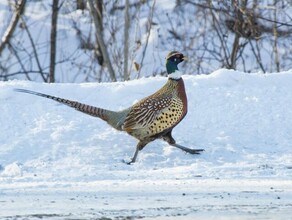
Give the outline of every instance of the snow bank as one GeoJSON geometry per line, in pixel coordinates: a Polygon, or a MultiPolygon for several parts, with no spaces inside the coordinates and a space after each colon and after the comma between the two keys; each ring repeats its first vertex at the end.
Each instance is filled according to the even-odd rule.
{"type": "Polygon", "coordinates": [[[116,131],[100,120],[83,114],[49,100],[34,96],[14,92],[12,88],[25,88],[79,101],[93,105],[115,110],[119,110],[128,107],[141,98],[154,92],[165,83],[166,79],[162,77],[148,78],[126,82],[97,84],[93,83],[81,84],[46,84],[20,81],[0,82],[1,113],[0,118],[1,123],[0,138],[1,142],[0,157],[0,163],[4,168],[4,175],[7,167],[14,163],[21,163],[23,167],[22,178],[33,175],[35,178],[47,176],[57,179],[78,178],[85,176],[95,179],[122,178],[128,178],[128,172],[145,170],[136,174],[134,178],[168,178],[173,175],[181,175],[188,176],[197,175],[210,178],[231,178],[239,176],[254,178],[262,177],[281,178],[290,178],[292,163],[291,157],[292,125],[292,95],[291,91],[292,77],[292,72],[288,72],[276,74],[248,74],[227,70],[219,70],[209,75],[195,76],[184,76],[189,102],[189,111],[187,116],[174,131],[174,136],[179,143],[188,147],[204,148],[205,152],[200,156],[188,155],[160,141],[156,141],[150,144],[140,153],[138,163],[133,166],[126,166],[121,163],[122,159],[132,156],[136,144],[136,140],[124,133],[116,131]]]}

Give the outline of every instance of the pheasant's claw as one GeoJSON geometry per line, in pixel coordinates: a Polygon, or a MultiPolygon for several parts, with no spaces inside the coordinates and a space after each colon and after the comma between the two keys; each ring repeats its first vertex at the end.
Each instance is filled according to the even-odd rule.
{"type": "Polygon", "coordinates": [[[193,154],[201,154],[202,151],[203,153],[204,149],[190,149],[185,151],[188,153],[193,154]]]}

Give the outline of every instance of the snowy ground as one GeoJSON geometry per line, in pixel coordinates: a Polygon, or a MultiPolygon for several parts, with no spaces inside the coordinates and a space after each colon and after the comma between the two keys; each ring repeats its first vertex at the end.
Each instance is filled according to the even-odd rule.
{"type": "Polygon", "coordinates": [[[292,214],[292,71],[274,74],[248,74],[225,70],[219,70],[207,76],[184,76],[189,102],[189,111],[187,116],[176,128],[173,133],[178,143],[189,147],[206,149],[202,155],[190,155],[169,146],[165,142],[157,141],[150,144],[139,155],[137,163],[130,166],[120,162],[131,157],[134,151],[136,140],[124,133],[115,131],[102,121],[83,114],[49,100],[31,95],[13,92],[13,88],[24,88],[80,101],[89,104],[115,110],[126,108],[141,98],[153,93],[165,83],[166,78],[161,77],[114,83],[60,84],[46,84],[23,81],[0,82],[0,218],[9,219],[84,219],[108,217],[113,219],[146,218],[170,219],[174,217],[184,219],[290,219],[292,214]]]}

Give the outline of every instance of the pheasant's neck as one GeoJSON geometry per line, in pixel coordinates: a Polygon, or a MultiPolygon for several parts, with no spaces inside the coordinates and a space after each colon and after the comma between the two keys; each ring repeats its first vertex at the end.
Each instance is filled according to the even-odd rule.
{"type": "Polygon", "coordinates": [[[177,80],[181,79],[182,74],[179,70],[175,70],[175,71],[169,74],[168,75],[169,78],[172,79],[177,80]]]}
{"type": "Polygon", "coordinates": [[[166,66],[167,71],[169,79],[173,79],[176,80],[180,79],[182,74],[181,73],[178,69],[177,65],[178,64],[171,61],[167,61],[166,66]]]}

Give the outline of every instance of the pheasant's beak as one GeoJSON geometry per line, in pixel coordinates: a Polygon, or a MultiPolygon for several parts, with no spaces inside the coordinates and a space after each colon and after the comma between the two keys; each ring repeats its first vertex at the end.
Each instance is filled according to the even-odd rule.
{"type": "Polygon", "coordinates": [[[185,61],[187,61],[189,59],[185,56],[184,55],[182,59],[185,61]]]}

